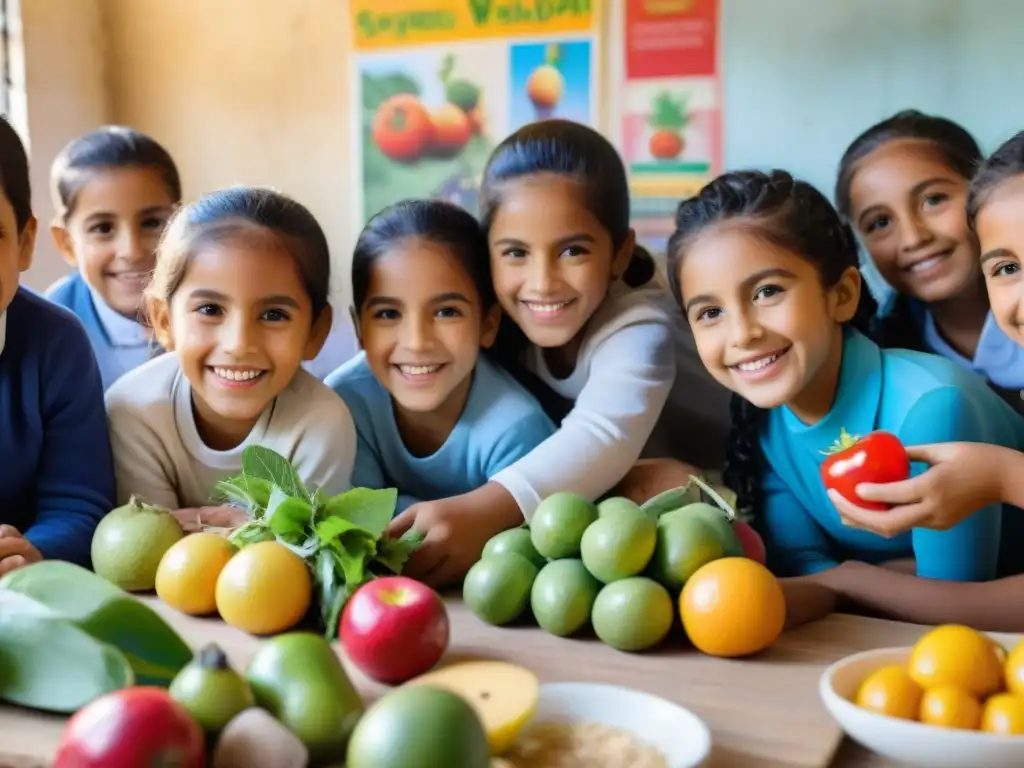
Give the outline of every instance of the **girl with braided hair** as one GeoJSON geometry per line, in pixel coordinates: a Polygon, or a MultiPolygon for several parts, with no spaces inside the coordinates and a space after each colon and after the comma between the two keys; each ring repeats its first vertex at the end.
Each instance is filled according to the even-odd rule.
{"type": "MultiPolygon", "coordinates": [[[[925,579],[984,582],[997,576],[1002,508],[997,503],[983,508],[946,531],[917,529],[889,538],[844,524],[821,481],[820,464],[844,431],[857,436],[881,429],[896,434],[906,446],[960,439],[1010,446],[1024,445],[1024,421],[973,373],[938,355],[881,348],[867,334],[876,304],[862,283],[854,237],[828,200],[812,186],[782,171],[725,173],[679,206],[675,231],[669,242],[669,274],[673,293],[692,328],[702,363],[719,382],[734,392],[733,419],[725,479],[766,540],[771,568],[781,576],[808,577],[841,593],[843,580],[863,567],[891,575],[906,569],[925,579]]],[[[885,578],[882,574],[873,607],[885,613],[885,578]]]]}

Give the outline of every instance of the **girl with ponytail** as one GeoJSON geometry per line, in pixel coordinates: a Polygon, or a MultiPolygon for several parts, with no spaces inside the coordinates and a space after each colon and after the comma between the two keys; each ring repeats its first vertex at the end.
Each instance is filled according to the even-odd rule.
{"type": "Polygon", "coordinates": [[[911,591],[928,579],[981,582],[997,576],[1002,507],[989,504],[946,531],[918,529],[890,538],[846,525],[825,490],[819,466],[843,432],[862,436],[877,429],[892,432],[907,446],[953,440],[969,440],[1013,447],[1024,443],[1024,421],[975,374],[939,355],[880,348],[867,333],[877,307],[861,281],[855,237],[826,198],[816,188],[781,171],[725,173],[679,207],[675,231],[669,242],[669,276],[673,292],[693,330],[701,360],[712,376],[734,393],[725,480],[737,493],[741,509],[752,516],[767,543],[770,567],[780,576],[803,576],[842,592],[843,579],[861,577],[860,567],[879,572],[867,601],[876,611],[889,612],[887,577],[898,567],[917,573],[903,584],[911,591]]]}

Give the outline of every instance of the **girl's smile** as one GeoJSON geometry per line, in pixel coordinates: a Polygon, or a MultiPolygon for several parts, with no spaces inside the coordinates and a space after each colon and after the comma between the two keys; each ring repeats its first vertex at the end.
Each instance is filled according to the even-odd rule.
{"type": "Polygon", "coordinates": [[[779,373],[781,367],[785,365],[786,360],[785,356],[791,347],[788,346],[780,350],[764,355],[750,357],[738,363],[729,366],[736,374],[748,380],[755,381],[762,381],[771,378],[779,373]]]}

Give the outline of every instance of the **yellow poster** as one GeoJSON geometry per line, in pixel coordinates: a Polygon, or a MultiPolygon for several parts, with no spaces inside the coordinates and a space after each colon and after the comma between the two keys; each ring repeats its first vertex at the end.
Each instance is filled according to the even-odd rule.
{"type": "Polygon", "coordinates": [[[355,220],[361,223],[383,208],[405,198],[441,197],[478,213],[477,191],[486,162],[495,145],[522,125],[542,119],[563,118],[598,127],[599,15],[596,0],[352,0],[353,84],[353,149],[360,175],[359,194],[355,195],[355,220]]]}

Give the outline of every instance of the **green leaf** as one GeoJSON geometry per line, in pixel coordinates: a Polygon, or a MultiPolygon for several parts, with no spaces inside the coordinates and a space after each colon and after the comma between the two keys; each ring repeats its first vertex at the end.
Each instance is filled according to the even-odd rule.
{"type": "Polygon", "coordinates": [[[312,523],[313,509],[309,502],[301,498],[285,496],[276,488],[275,493],[271,500],[271,506],[268,510],[267,519],[271,531],[279,537],[292,536],[299,536],[306,538],[313,534],[312,523]]]}
{"type": "Polygon", "coordinates": [[[237,546],[242,547],[264,541],[274,540],[275,536],[264,520],[252,520],[236,529],[229,537],[229,540],[237,546]]]}
{"type": "Polygon", "coordinates": [[[328,500],[324,511],[328,518],[335,517],[344,519],[372,535],[374,539],[380,538],[384,533],[393,516],[397,506],[397,488],[377,490],[364,488],[354,488],[328,500]]]}
{"type": "Polygon", "coordinates": [[[374,544],[365,538],[349,537],[344,546],[338,544],[334,545],[333,550],[341,567],[345,582],[349,586],[357,587],[363,583],[366,577],[366,559],[371,553],[374,544]]]}
{"type": "Polygon", "coordinates": [[[736,518],[736,511],[715,489],[696,476],[691,475],[691,479],[716,505],[720,507],[725,514],[730,523],[736,518]]]}
{"type": "Polygon", "coordinates": [[[262,517],[268,505],[274,486],[270,483],[261,479],[240,474],[233,477],[222,480],[216,484],[213,496],[213,501],[229,502],[241,506],[254,518],[262,517]]]}
{"type": "Polygon", "coordinates": [[[243,453],[242,466],[242,473],[249,479],[254,478],[264,480],[276,486],[289,496],[296,497],[309,498],[309,495],[296,470],[289,461],[274,451],[263,446],[253,445],[246,448],[243,453]]]}
{"type": "Polygon", "coordinates": [[[315,529],[316,536],[321,546],[328,546],[335,542],[345,533],[356,530],[361,531],[364,530],[353,523],[341,517],[327,517],[316,524],[315,529]]]}
{"type": "Polygon", "coordinates": [[[329,600],[325,601],[322,607],[322,618],[324,619],[326,639],[333,641],[337,638],[341,614],[345,606],[358,587],[340,582],[329,600]]]}
{"type": "Polygon", "coordinates": [[[395,574],[400,574],[409,558],[422,542],[425,536],[422,532],[414,529],[410,529],[398,539],[390,538],[384,538],[378,543],[377,552],[373,559],[373,564],[378,564],[395,574]]]}

